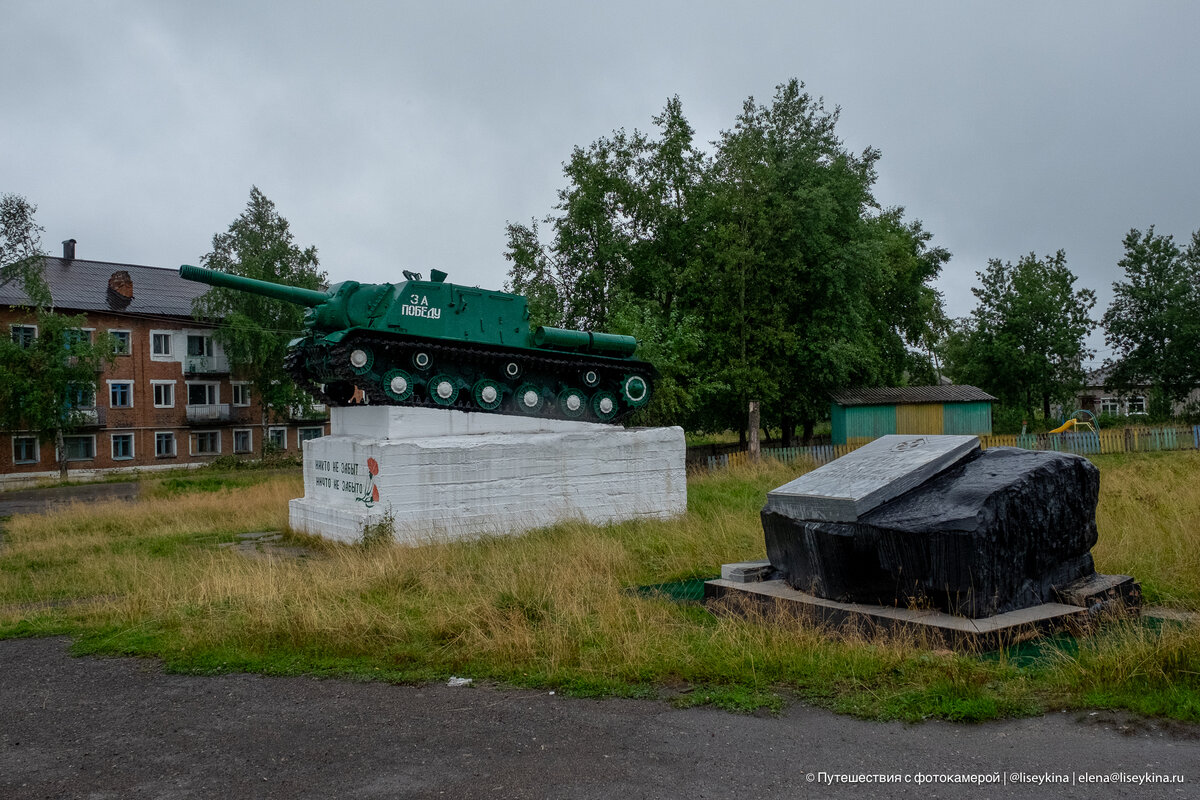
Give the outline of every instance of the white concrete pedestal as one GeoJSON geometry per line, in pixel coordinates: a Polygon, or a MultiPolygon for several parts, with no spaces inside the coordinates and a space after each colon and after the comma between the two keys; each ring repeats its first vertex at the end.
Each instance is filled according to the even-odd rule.
{"type": "Polygon", "coordinates": [[[643,517],[666,518],[686,511],[685,441],[679,427],[626,429],[613,425],[434,409],[371,406],[332,409],[332,435],[304,443],[304,497],[290,502],[290,524],[294,530],[342,541],[358,541],[367,524],[376,524],[391,516],[398,542],[415,543],[439,539],[512,534],[570,519],[604,523],[643,517]]]}

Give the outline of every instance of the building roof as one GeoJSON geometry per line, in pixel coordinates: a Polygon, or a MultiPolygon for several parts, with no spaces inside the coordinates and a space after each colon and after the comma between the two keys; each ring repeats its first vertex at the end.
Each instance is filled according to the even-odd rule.
{"type": "MultiPolygon", "coordinates": [[[[192,299],[205,293],[209,287],[199,283],[183,280],[175,269],[48,256],[43,259],[45,277],[51,291],[55,309],[192,317],[192,299]]],[[[29,300],[17,282],[0,285],[0,306],[29,306],[29,300]]]]}
{"type": "Polygon", "coordinates": [[[914,404],[959,403],[989,401],[989,403],[997,399],[974,386],[964,385],[941,385],[935,386],[894,387],[866,388],[832,393],[831,397],[834,403],[843,406],[864,406],[914,404]]]}

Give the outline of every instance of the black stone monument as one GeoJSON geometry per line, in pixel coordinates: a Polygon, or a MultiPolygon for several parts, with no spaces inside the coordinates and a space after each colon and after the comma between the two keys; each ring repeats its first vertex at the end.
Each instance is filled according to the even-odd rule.
{"type": "Polygon", "coordinates": [[[979,618],[1053,602],[1062,602],[1066,587],[1095,584],[1097,578],[1090,551],[1097,540],[1095,516],[1099,490],[1099,471],[1088,459],[1070,454],[1001,447],[980,451],[976,437],[915,437],[887,436],[841,459],[848,462],[823,475],[836,461],[772,492],[762,515],[768,557],[774,573],[797,591],[836,601],[909,608],[934,608],[954,615],[979,618]],[[889,497],[887,476],[891,471],[908,477],[908,485],[889,497]]]}

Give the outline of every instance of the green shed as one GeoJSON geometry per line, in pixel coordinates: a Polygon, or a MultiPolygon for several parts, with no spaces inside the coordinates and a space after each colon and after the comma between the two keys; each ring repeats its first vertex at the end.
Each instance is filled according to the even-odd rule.
{"type": "Polygon", "coordinates": [[[891,387],[851,390],[833,393],[831,408],[833,444],[861,444],[887,434],[965,434],[990,435],[992,431],[992,404],[997,399],[972,385],[942,385],[938,386],[891,387]]]}

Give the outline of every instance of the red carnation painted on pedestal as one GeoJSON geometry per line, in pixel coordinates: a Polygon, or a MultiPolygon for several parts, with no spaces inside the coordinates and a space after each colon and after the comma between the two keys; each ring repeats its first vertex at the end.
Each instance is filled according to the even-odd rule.
{"type": "Polygon", "coordinates": [[[372,457],[367,459],[367,465],[368,471],[371,476],[376,476],[379,472],[379,466],[377,461],[372,457]]]}

